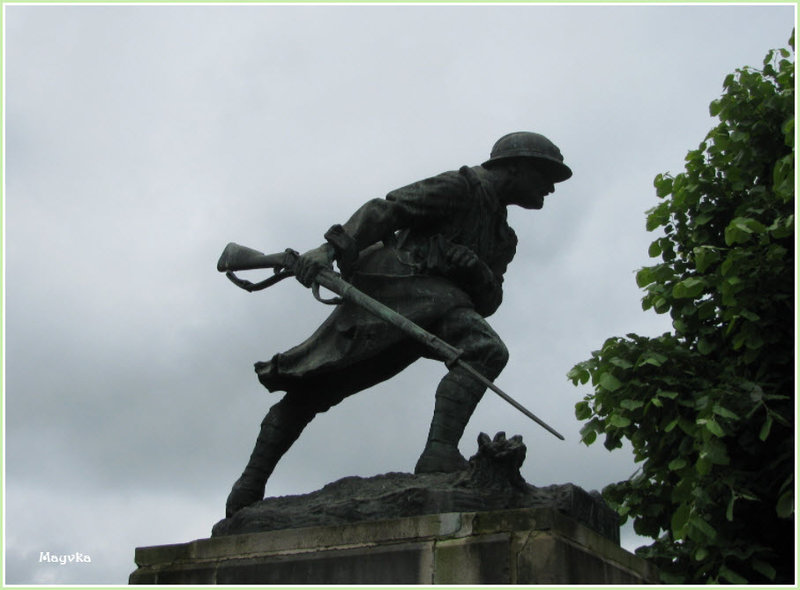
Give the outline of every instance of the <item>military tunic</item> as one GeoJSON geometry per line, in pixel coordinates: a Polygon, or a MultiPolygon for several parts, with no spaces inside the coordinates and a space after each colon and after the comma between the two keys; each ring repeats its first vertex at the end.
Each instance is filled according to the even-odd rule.
{"type": "MultiPolygon", "coordinates": [[[[343,243],[358,256],[345,264],[345,253],[339,252],[338,263],[346,278],[356,287],[423,327],[435,332],[442,319],[449,317],[458,325],[458,333],[474,330],[491,339],[499,339],[481,318],[491,315],[501,303],[503,276],[516,251],[517,237],[507,222],[506,205],[500,201],[485,169],[467,166],[391,191],[384,199],[374,199],[362,206],[345,224],[332,228],[338,239],[328,238],[340,248],[343,243]],[[469,269],[451,267],[446,258],[448,249],[464,245],[477,255],[479,263],[469,269]]],[[[320,389],[335,390],[338,397],[343,397],[387,379],[427,352],[395,328],[350,303],[339,304],[319,328],[304,342],[266,362],[256,363],[256,371],[262,384],[271,391],[311,393],[320,389]]]]}

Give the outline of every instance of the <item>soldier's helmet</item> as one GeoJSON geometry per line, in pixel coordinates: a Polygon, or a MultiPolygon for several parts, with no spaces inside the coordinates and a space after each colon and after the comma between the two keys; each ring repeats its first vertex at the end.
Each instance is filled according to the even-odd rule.
{"type": "Polygon", "coordinates": [[[543,135],[531,132],[514,132],[501,137],[494,145],[490,154],[490,159],[483,163],[484,167],[490,167],[498,162],[511,158],[523,157],[536,159],[545,173],[553,183],[565,181],[573,175],[571,169],[563,163],[563,157],[558,147],[543,135]]]}

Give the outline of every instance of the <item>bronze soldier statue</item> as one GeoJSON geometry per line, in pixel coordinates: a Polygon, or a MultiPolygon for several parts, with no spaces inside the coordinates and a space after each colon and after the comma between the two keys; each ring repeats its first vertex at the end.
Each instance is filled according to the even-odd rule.
{"type": "MultiPolygon", "coordinates": [[[[488,161],[480,165],[447,172],[389,192],[385,199],[372,199],[356,211],[344,225],[334,225],[325,235],[325,243],[299,257],[293,271],[302,285],[311,286],[317,273],[336,262],[344,278],[354,286],[463,352],[460,357],[491,381],[498,376],[509,358],[504,343],[484,319],[496,311],[502,300],[503,276],[516,251],[517,236],[507,222],[507,205],[517,205],[527,209],[542,209],[544,197],[554,191],[554,184],[572,177],[558,148],[544,136],[530,132],[514,132],[496,141],[488,161]]],[[[255,363],[260,382],[271,391],[286,391],[282,399],[271,407],[263,421],[250,460],[228,497],[225,514],[229,517],[242,508],[263,499],[266,482],[278,462],[317,413],[326,411],[348,396],[390,378],[421,357],[430,356],[427,350],[395,328],[346,301],[338,307],[306,341],[266,362],[255,363]]],[[[454,363],[437,387],[434,412],[426,444],[415,468],[415,473],[452,472],[466,468],[467,462],[457,448],[467,423],[486,388],[454,363]]]]}

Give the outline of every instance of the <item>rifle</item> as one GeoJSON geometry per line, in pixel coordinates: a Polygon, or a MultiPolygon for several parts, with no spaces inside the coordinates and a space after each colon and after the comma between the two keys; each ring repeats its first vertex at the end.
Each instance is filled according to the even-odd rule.
{"type": "MultiPolygon", "coordinates": [[[[312,289],[315,297],[323,303],[332,304],[348,301],[403,331],[406,335],[424,344],[430,350],[440,357],[449,369],[459,367],[535,422],[563,441],[563,436],[503,391],[465,361],[461,359],[462,351],[420,327],[410,320],[352,286],[333,270],[321,269],[316,276],[312,289]],[[323,286],[340,297],[326,300],[319,296],[318,286],[323,286]]],[[[294,266],[299,256],[298,252],[288,249],[281,253],[268,255],[253,249],[231,242],[225,248],[217,264],[217,270],[225,273],[232,282],[241,288],[250,292],[261,290],[293,275],[294,266]],[[273,276],[258,283],[253,283],[235,276],[236,271],[272,268],[274,272],[273,276]]]]}

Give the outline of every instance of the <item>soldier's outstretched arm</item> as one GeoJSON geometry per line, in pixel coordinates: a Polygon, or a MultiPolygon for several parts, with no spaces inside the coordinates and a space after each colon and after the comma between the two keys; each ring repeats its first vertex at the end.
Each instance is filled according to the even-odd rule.
{"type": "Polygon", "coordinates": [[[449,171],[408,185],[389,192],[385,198],[372,199],[359,208],[341,227],[346,234],[352,238],[358,252],[383,239],[389,234],[398,230],[436,222],[449,216],[457,209],[466,205],[465,194],[468,188],[464,177],[456,171],[449,171]]]}
{"type": "Polygon", "coordinates": [[[339,268],[346,274],[349,267],[358,257],[359,252],[402,227],[402,219],[395,205],[389,201],[375,198],[369,201],[357,210],[344,225],[334,225],[325,234],[326,242],[320,246],[302,254],[298,260],[295,269],[295,276],[305,287],[310,287],[320,270],[324,268],[331,268],[334,260],[339,264],[339,268]]]}
{"type": "Polygon", "coordinates": [[[465,204],[461,195],[467,188],[465,179],[457,172],[452,170],[392,191],[384,198],[371,199],[359,208],[344,224],[332,226],[325,235],[326,243],[302,255],[299,264],[298,280],[306,286],[310,285],[321,268],[330,268],[334,259],[346,275],[347,269],[357,258],[360,252],[399,230],[432,222],[451,214],[454,209],[465,204]]]}

